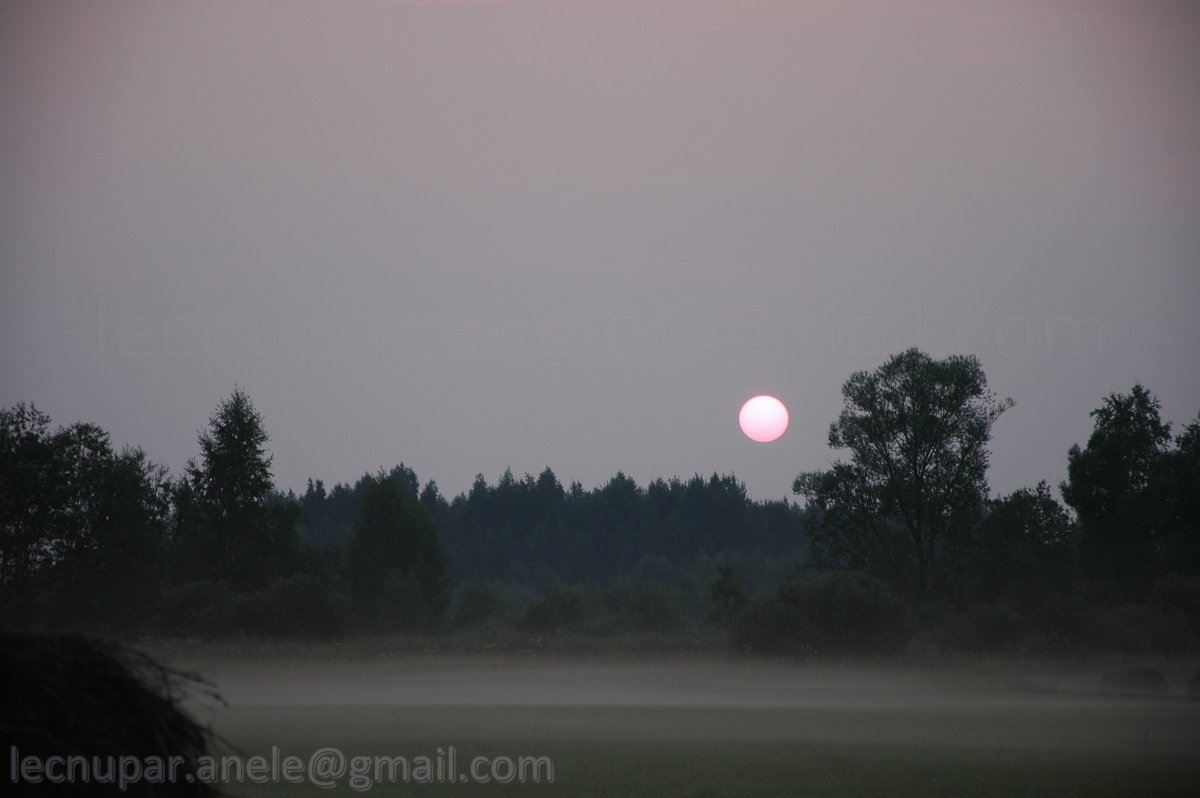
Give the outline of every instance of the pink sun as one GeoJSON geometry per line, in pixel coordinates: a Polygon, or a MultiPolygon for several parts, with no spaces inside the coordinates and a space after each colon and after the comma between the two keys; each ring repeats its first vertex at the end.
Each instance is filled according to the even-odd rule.
{"type": "Polygon", "coordinates": [[[766,443],[778,439],[786,430],[789,420],[788,411],[782,402],[773,396],[759,395],[750,399],[743,405],[739,414],[739,425],[746,436],[757,442],[766,443]]]}

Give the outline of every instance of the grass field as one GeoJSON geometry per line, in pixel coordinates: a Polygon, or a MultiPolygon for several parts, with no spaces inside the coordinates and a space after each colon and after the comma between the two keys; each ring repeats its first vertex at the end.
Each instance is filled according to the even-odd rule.
{"type": "MultiPolygon", "coordinates": [[[[473,756],[549,756],[554,765],[554,783],[374,783],[365,794],[629,796],[966,795],[1191,795],[1200,787],[1200,703],[1181,694],[1195,662],[1154,663],[1165,671],[1177,694],[1156,700],[1098,696],[1094,687],[1106,663],[973,662],[953,664],[831,667],[683,655],[562,657],[313,649],[234,651],[191,647],[162,652],[178,665],[198,670],[216,683],[229,706],[198,709],[224,739],[245,755],[269,755],[272,746],[305,759],[316,749],[334,746],[349,756],[443,757],[453,745],[460,775],[473,756]]],[[[327,795],[309,783],[255,785],[226,784],[234,795],[327,795]]],[[[338,792],[350,793],[343,777],[338,792]]]]}

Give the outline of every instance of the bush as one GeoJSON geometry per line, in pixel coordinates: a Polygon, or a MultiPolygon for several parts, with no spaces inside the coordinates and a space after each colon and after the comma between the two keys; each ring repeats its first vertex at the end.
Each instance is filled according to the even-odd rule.
{"type": "Polygon", "coordinates": [[[717,578],[712,581],[708,591],[710,602],[706,615],[707,621],[711,624],[728,627],[746,604],[746,594],[736,580],[733,566],[726,563],[719,567],[717,578]]]}
{"type": "Polygon", "coordinates": [[[231,634],[234,620],[238,612],[240,599],[225,582],[201,580],[165,588],[160,598],[156,620],[156,625],[161,633],[173,636],[225,637],[231,634]]]}
{"type": "Polygon", "coordinates": [[[662,584],[651,582],[636,582],[615,585],[608,591],[616,627],[637,631],[668,631],[682,627],[685,623],[684,613],[678,591],[673,590],[662,584]]]}
{"type": "Polygon", "coordinates": [[[560,630],[581,628],[590,617],[594,615],[589,598],[581,588],[551,587],[533,599],[526,609],[522,625],[528,630],[552,633],[560,630]]]}
{"type": "Polygon", "coordinates": [[[1080,597],[1065,599],[1055,596],[1039,607],[1030,620],[1031,632],[1025,643],[1026,651],[1037,654],[1052,654],[1077,653],[1096,648],[1094,610],[1080,597]]]}
{"type": "Polygon", "coordinates": [[[456,598],[453,614],[453,623],[455,628],[462,629],[492,626],[504,610],[504,603],[498,589],[491,584],[475,581],[468,581],[461,588],[456,598]]]}
{"type": "Polygon", "coordinates": [[[1095,620],[1094,631],[1094,644],[1102,650],[1111,653],[1136,654],[1185,652],[1194,649],[1195,641],[1186,617],[1180,612],[1165,612],[1157,608],[1138,605],[1130,605],[1112,609],[1099,615],[1095,620]]]}
{"type": "Polygon", "coordinates": [[[280,578],[260,592],[246,594],[234,591],[224,582],[198,581],[167,589],[163,592],[156,624],[160,632],[174,636],[227,637],[237,633],[294,638],[324,639],[341,635],[345,630],[347,611],[345,598],[310,573],[280,578]]]}
{"type": "Polygon", "coordinates": [[[378,621],[380,627],[386,631],[411,631],[428,630],[438,627],[443,619],[443,607],[439,606],[438,597],[429,595],[421,581],[414,575],[397,569],[388,572],[382,584],[378,621]]]}
{"type": "Polygon", "coordinates": [[[948,622],[942,637],[942,648],[967,652],[994,653],[1017,648],[1025,635],[1025,624],[1021,615],[1011,608],[1001,604],[981,603],[971,607],[948,622]]]}
{"type": "Polygon", "coordinates": [[[1156,582],[1153,592],[1154,602],[1166,613],[1178,612],[1186,618],[1194,635],[1200,638],[1200,578],[1194,577],[1189,578],[1176,575],[1166,575],[1156,582]]]}
{"type": "Polygon", "coordinates": [[[242,631],[270,636],[304,639],[326,639],[340,636],[345,632],[347,609],[345,598],[311,574],[298,574],[292,576],[279,578],[262,592],[243,597],[242,631]]]}
{"type": "Polygon", "coordinates": [[[840,572],[824,575],[811,581],[786,583],[772,596],[751,601],[735,619],[731,631],[732,642],[740,648],[761,653],[826,657],[855,656],[885,656],[898,654],[911,639],[913,628],[906,606],[879,580],[858,572],[840,572]]]}
{"type": "Polygon", "coordinates": [[[938,637],[943,649],[985,653],[1020,650],[1037,654],[1077,654],[1088,653],[1123,654],[1178,653],[1194,650],[1196,639],[1185,616],[1177,610],[1164,610],[1161,606],[1129,605],[1105,609],[1095,607],[1077,597],[1067,600],[1059,599],[1047,601],[1031,615],[1023,616],[1008,606],[999,604],[979,604],[948,620],[938,637]]]}

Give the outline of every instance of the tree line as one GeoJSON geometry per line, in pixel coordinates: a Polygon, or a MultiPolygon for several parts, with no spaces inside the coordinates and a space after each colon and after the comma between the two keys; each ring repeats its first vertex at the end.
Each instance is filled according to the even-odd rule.
{"type": "Polygon", "coordinates": [[[742,483],[729,474],[655,481],[644,488],[620,472],[603,486],[588,491],[576,482],[565,488],[550,469],[518,479],[508,470],[494,484],[479,475],[469,491],[448,500],[404,463],[328,489],[312,479],[301,496],[275,489],[265,423],[244,390],[236,389],[218,407],[197,439],[199,453],[175,479],[134,447],[115,452],[108,435],[93,424],[77,423],[54,430],[47,415],[24,403],[0,412],[0,602],[5,620],[185,635],[255,634],[320,637],[350,631],[429,631],[443,628],[527,624],[545,630],[611,614],[627,627],[660,629],[684,624],[703,605],[708,576],[729,560],[769,580],[802,558],[801,510],[786,502],[751,502],[742,483]]]}
{"type": "MultiPolygon", "coordinates": [[[[957,355],[938,360],[914,348],[893,356],[877,370],[854,373],[843,386],[843,408],[828,430],[829,447],[849,454],[826,470],[799,474],[793,490],[807,499],[811,563],[825,575],[809,584],[785,586],[748,612],[740,633],[747,644],[761,648],[808,650],[814,639],[834,639],[844,626],[868,630],[889,629],[897,647],[920,631],[942,644],[967,649],[1025,648],[1056,651],[1086,648],[1133,650],[1193,648],[1200,629],[1200,416],[1173,437],[1156,398],[1138,383],[1127,394],[1111,393],[1091,414],[1095,426],[1086,444],[1067,451],[1068,477],[1059,487],[1065,506],[1058,501],[1045,480],[1003,496],[990,496],[986,477],[993,424],[1015,403],[996,399],[977,357],[957,355]],[[819,631],[844,612],[846,621],[819,631]]],[[[882,636],[870,630],[859,640],[828,643],[833,648],[874,647],[882,636]]]]}
{"type": "Polygon", "coordinates": [[[468,491],[449,499],[404,464],[331,487],[312,479],[301,496],[275,489],[265,421],[240,387],[221,402],[198,437],[198,455],[174,478],[137,448],[115,449],[105,431],[83,422],[57,428],[31,404],[0,410],[0,611],[7,622],[102,627],[117,632],[200,635],[328,636],[351,632],[500,628],[594,633],[718,626],[743,648],[795,654],[895,652],[916,638],[965,649],[1105,647],[1125,649],[1193,647],[1200,632],[1200,417],[1173,435],[1156,398],[1143,385],[1103,398],[1088,442],[1070,448],[1060,502],[1046,481],[1003,496],[991,496],[986,477],[993,424],[1014,403],[993,396],[977,358],[959,355],[938,360],[912,348],[871,371],[853,373],[843,387],[843,409],[829,429],[828,445],[847,456],[823,471],[801,473],[793,486],[805,503],[754,502],[732,474],[654,480],[643,487],[621,473],[594,489],[562,484],[551,469],[518,478],[508,470],[492,484],[480,474],[468,491]]]}

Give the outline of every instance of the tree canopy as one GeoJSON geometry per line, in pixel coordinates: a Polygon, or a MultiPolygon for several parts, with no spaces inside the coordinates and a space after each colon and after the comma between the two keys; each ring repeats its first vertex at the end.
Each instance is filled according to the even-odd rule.
{"type": "Polygon", "coordinates": [[[371,627],[395,630],[427,629],[437,626],[449,602],[446,556],[436,529],[418,498],[416,475],[409,469],[400,466],[389,472],[381,471],[362,480],[363,495],[347,552],[349,569],[353,576],[352,587],[361,619],[371,627]]]}
{"type": "Polygon", "coordinates": [[[828,431],[829,447],[850,450],[850,460],[836,462],[830,470],[801,473],[794,482],[794,491],[809,498],[823,513],[812,535],[817,556],[828,564],[868,570],[923,600],[931,588],[944,594],[957,589],[954,549],[961,545],[987,494],[988,443],[995,420],[1014,403],[1009,399],[996,402],[977,357],[956,355],[939,361],[914,348],[893,356],[877,370],[855,372],[843,386],[843,409],[828,431]]]}
{"type": "Polygon", "coordinates": [[[0,410],[0,603],[11,613],[27,612],[36,607],[46,614],[113,625],[123,624],[144,610],[145,603],[159,589],[169,503],[165,469],[150,462],[140,449],[113,450],[108,434],[93,424],[77,423],[51,431],[50,418],[32,405],[22,405],[0,410]]]}
{"type": "Polygon", "coordinates": [[[570,630],[603,635],[622,630],[660,632],[705,624],[729,629],[729,640],[755,650],[811,654],[898,651],[916,630],[946,647],[974,651],[1185,651],[1200,637],[1200,417],[1173,438],[1155,397],[1141,385],[1102,400],[1087,445],[1071,447],[1062,492],[1076,518],[1053,495],[1046,481],[992,498],[986,480],[992,427],[1013,402],[994,398],[977,358],[957,355],[937,360],[913,348],[845,381],[842,410],[829,429],[828,444],[849,454],[825,470],[799,474],[793,485],[808,504],[752,500],[731,473],[638,482],[622,472],[594,488],[560,481],[551,468],[518,477],[508,468],[494,483],[479,474],[466,492],[449,497],[403,464],[328,487],[311,479],[301,497],[274,487],[264,419],[240,387],[220,403],[197,438],[199,454],[174,481],[138,449],[115,450],[102,428],[81,422],[57,428],[32,404],[0,409],[0,613],[5,621],[200,635],[236,634],[325,637],[356,631],[499,630],[544,635],[570,630]]]}
{"type": "Polygon", "coordinates": [[[1197,440],[1200,435],[1200,421],[1187,426],[1172,450],[1170,424],[1162,421],[1160,401],[1139,382],[1127,394],[1112,393],[1091,414],[1095,424],[1086,446],[1073,445],[1068,454],[1068,479],[1060,486],[1065,500],[1079,516],[1083,563],[1087,575],[1127,598],[1145,596],[1157,574],[1164,570],[1197,574],[1200,530],[1196,497],[1200,490],[1200,473],[1197,440]]]}
{"type": "Polygon", "coordinates": [[[273,485],[271,470],[272,457],[265,447],[269,439],[260,415],[243,389],[235,388],[210,417],[208,429],[197,434],[201,460],[189,460],[184,477],[176,487],[177,570],[186,578],[228,581],[240,587],[260,586],[293,568],[297,552],[296,526],[300,515],[291,503],[270,502],[273,485]]]}

